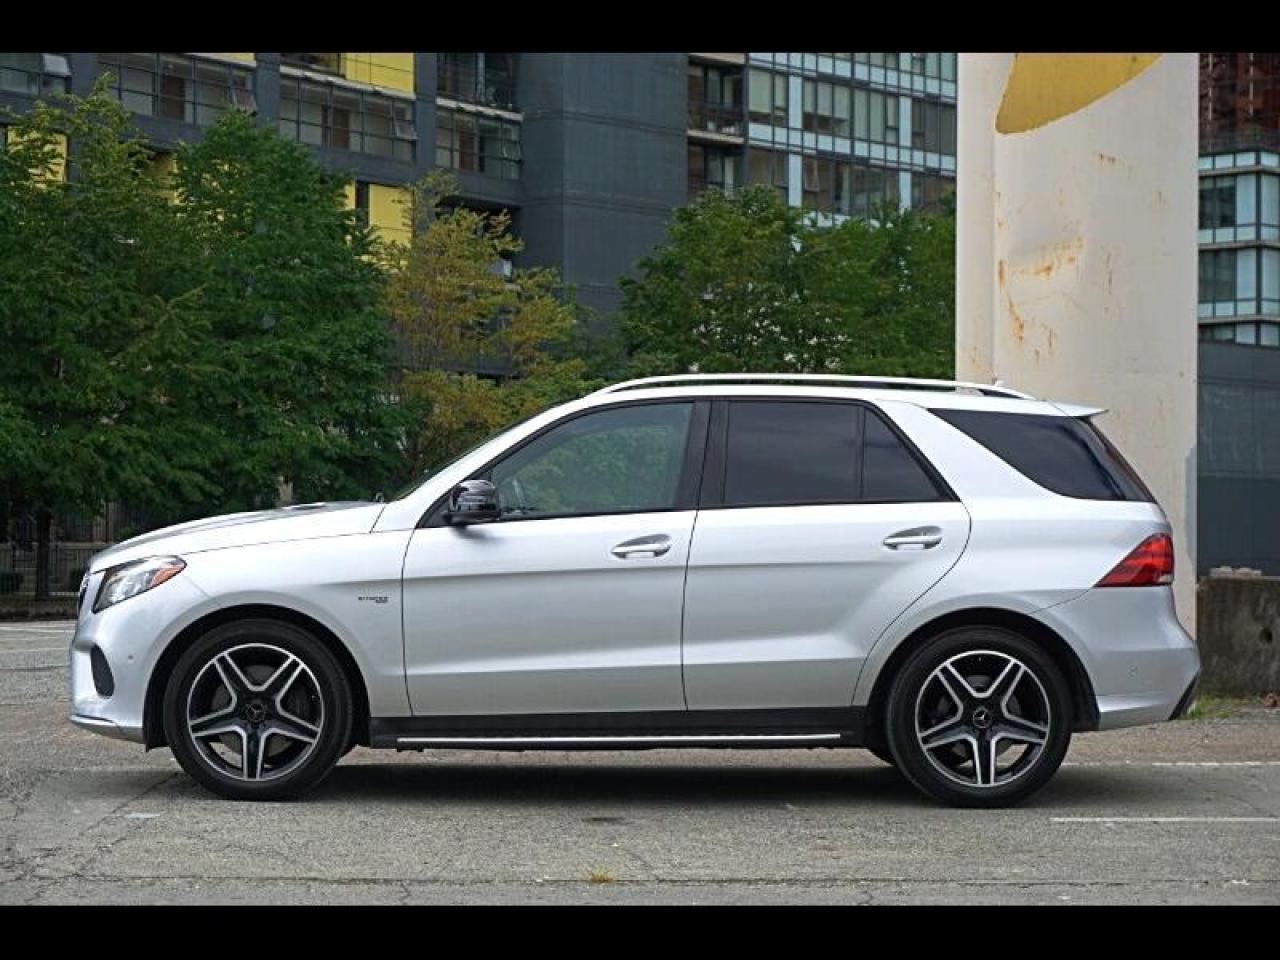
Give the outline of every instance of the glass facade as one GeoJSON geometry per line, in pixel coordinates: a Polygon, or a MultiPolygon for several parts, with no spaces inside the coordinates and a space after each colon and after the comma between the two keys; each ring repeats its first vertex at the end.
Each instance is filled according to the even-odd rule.
{"type": "Polygon", "coordinates": [[[748,182],[772,185],[792,205],[811,211],[820,218],[873,217],[884,203],[905,207],[934,207],[954,187],[956,166],[956,53],[750,53],[746,55],[746,169],[748,182]]]}
{"type": "MultiPolygon", "coordinates": [[[[1272,347],[1280,346],[1276,333],[1280,332],[1280,152],[1250,150],[1200,155],[1198,242],[1200,247],[1198,312],[1202,339],[1272,347]]],[[[1225,136],[1219,129],[1218,140],[1225,136]]]]}
{"type": "Polygon", "coordinates": [[[438,166],[484,174],[505,179],[519,179],[521,152],[520,138],[521,125],[517,122],[500,117],[474,113],[437,106],[436,115],[436,162],[438,166]]]}
{"type": "Polygon", "coordinates": [[[412,102],[331,83],[320,83],[282,74],[280,82],[280,109],[279,130],[284,137],[315,146],[324,146],[410,161],[414,159],[416,132],[412,124],[412,102]]]}
{"type": "Polygon", "coordinates": [[[217,61],[201,59],[177,53],[99,53],[99,75],[109,74],[112,78],[110,89],[125,107],[138,114],[203,126],[212,125],[227,110],[233,108],[256,110],[256,104],[252,90],[252,69],[217,61]]]}

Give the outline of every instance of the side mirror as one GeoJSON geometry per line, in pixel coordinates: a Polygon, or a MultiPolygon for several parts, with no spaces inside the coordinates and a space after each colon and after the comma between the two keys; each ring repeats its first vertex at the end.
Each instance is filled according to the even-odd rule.
{"type": "Polygon", "coordinates": [[[491,482],[486,480],[468,480],[461,483],[456,487],[451,495],[449,508],[444,515],[445,522],[451,525],[465,525],[488,522],[499,519],[501,515],[497,490],[491,482]]]}

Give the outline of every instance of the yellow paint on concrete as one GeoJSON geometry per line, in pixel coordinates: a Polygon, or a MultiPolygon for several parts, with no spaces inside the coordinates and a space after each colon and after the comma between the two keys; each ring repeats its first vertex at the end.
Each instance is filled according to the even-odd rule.
{"type": "Polygon", "coordinates": [[[411,195],[409,190],[404,187],[370,184],[369,189],[369,219],[370,225],[384,241],[407,244],[411,235],[406,223],[407,204],[411,195]]]}
{"type": "Polygon", "coordinates": [[[414,93],[414,53],[342,53],[342,73],[347,79],[380,87],[414,93]]]}
{"type": "Polygon", "coordinates": [[[1157,61],[1162,54],[1124,53],[1086,54],[1056,53],[1018,53],[1010,72],[996,119],[996,130],[1003,134],[1019,133],[1035,129],[1077,111],[1108,94],[1136,77],[1157,61]]]}

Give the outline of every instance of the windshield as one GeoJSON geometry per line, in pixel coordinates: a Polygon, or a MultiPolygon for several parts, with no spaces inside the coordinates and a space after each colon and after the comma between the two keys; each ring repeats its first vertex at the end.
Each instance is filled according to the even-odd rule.
{"type": "Polygon", "coordinates": [[[428,469],[418,477],[394,493],[388,500],[397,501],[410,495],[428,480],[444,471],[494,439],[541,414],[544,410],[540,410],[511,424],[504,426],[488,435],[481,440],[440,465],[428,469]]]}

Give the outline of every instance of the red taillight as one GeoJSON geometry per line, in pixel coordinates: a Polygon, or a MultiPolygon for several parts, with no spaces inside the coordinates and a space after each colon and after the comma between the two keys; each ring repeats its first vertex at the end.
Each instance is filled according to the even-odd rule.
{"type": "Polygon", "coordinates": [[[1146,538],[1097,583],[1096,587],[1123,587],[1157,585],[1172,584],[1174,572],[1173,541],[1168,534],[1157,534],[1146,538]]]}

